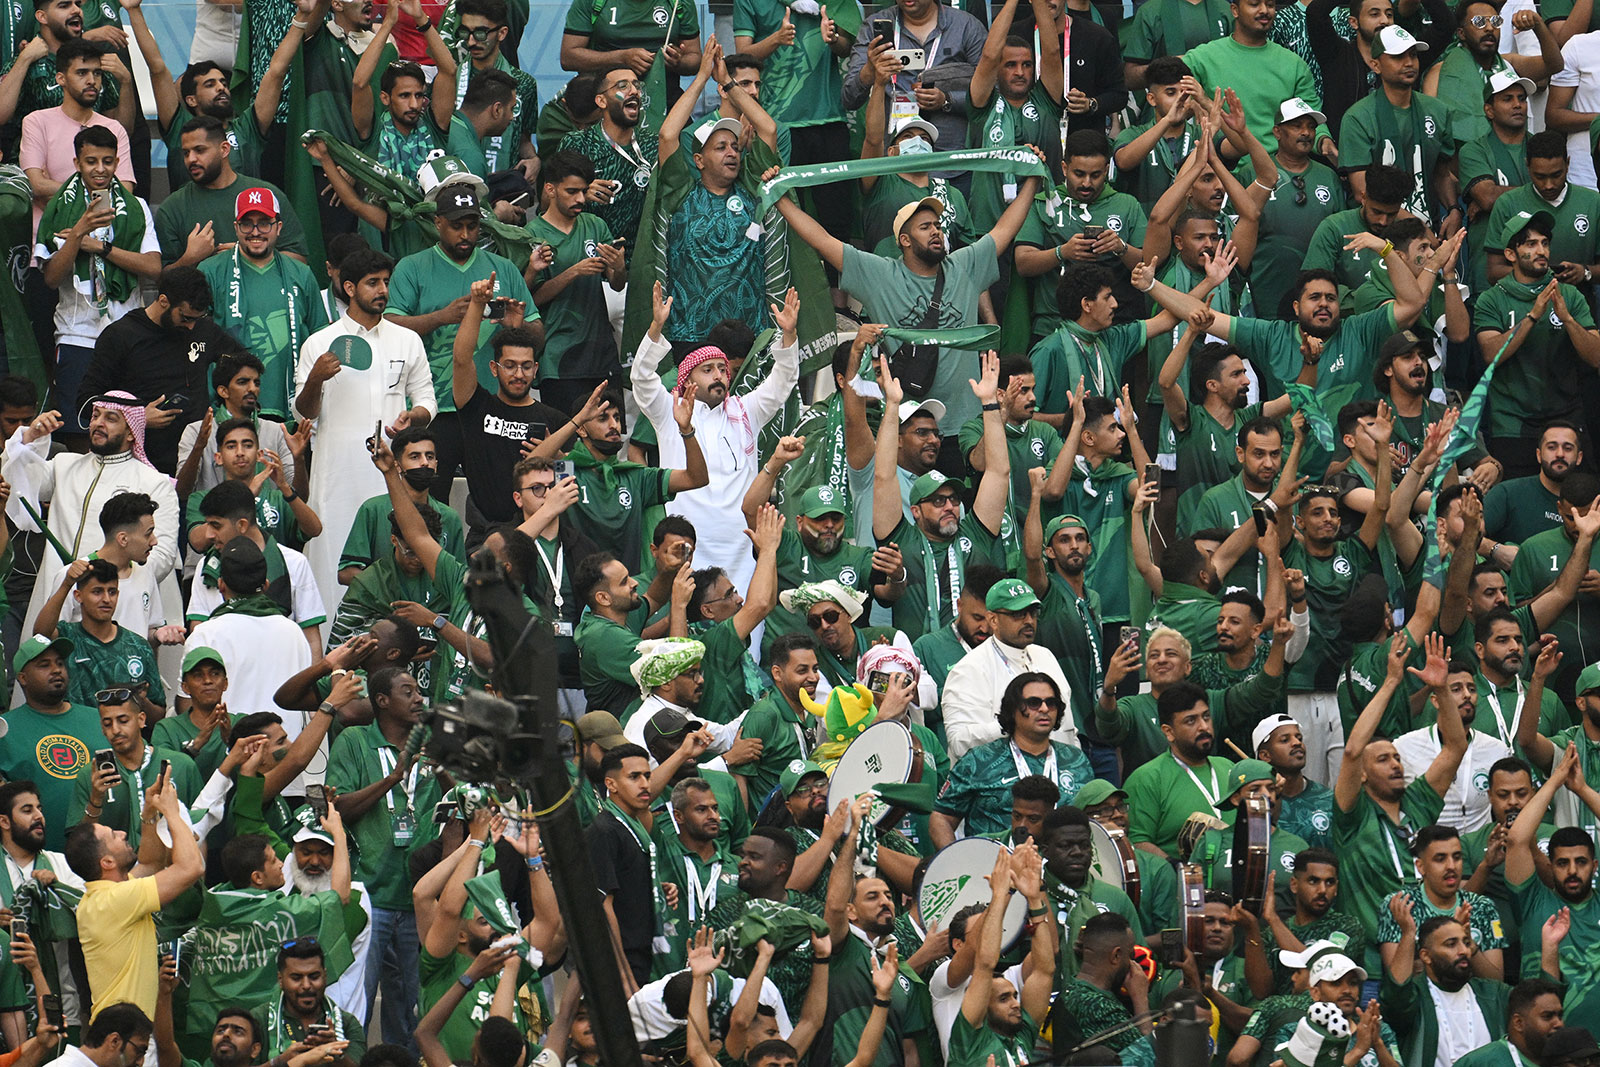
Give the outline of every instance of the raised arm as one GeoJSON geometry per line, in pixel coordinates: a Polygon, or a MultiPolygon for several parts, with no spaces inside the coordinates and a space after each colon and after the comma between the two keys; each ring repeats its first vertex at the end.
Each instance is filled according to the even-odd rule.
{"type": "Polygon", "coordinates": [[[881,542],[891,536],[903,517],[898,471],[899,405],[903,395],[901,385],[891,372],[888,357],[880,354],[878,382],[884,394],[884,410],[877,433],[873,494],[873,532],[875,539],[881,542]]]}
{"type": "Polygon", "coordinates": [[[987,1019],[991,990],[990,983],[983,979],[994,973],[1000,954],[1004,916],[1010,898],[1012,874],[1011,854],[1004,847],[997,852],[989,880],[991,899],[982,922],[973,970],[973,980],[969,981],[961,1002],[961,1016],[975,1029],[983,1027],[987,1019]]]}
{"type": "Polygon", "coordinates": [[[359,138],[364,141],[371,136],[374,128],[374,107],[371,83],[389,38],[396,23],[395,18],[391,17],[378,22],[371,40],[362,53],[352,77],[351,112],[354,130],[359,138]]]}
{"type": "Polygon", "coordinates": [[[663,166],[680,149],[680,138],[683,131],[689,124],[695,107],[701,98],[704,88],[722,59],[722,49],[714,35],[701,54],[700,63],[694,78],[663,119],[660,131],[659,163],[663,166]]]}
{"type": "Polygon", "coordinates": [[[1373,739],[1379,724],[1394,694],[1403,679],[1409,648],[1405,634],[1396,634],[1391,641],[1386,664],[1385,678],[1352,727],[1347,739],[1334,789],[1334,798],[1341,811],[1352,810],[1362,787],[1361,757],[1367,744],[1373,739]]]}
{"type": "MultiPolygon", "coordinates": [[[[986,108],[990,103],[1004,54],[1005,43],[1015,16],[1018,0],[1005,0],[999,9],[994,11],[979,61],[976,65],[969,86],[969,102],[975,112],[986,108]]],[[[1051,34],[1040,34],[1041,48],[1045,39],[1051,34]]],[[[1039,57],[1040,67],[1044,66],[1043,57],[1039,57]]],[[[1059,88],[1056,95],[1059,99],[1059,88]]]]}
{"type": "Polygon", "coordinates": [[[470,285],[468,306],[457,331],[452,347],[452,397],[457,410],[468,404],[479,387],[475,362],[482,321],[489,301],[493,296],[497,272],[492,271],[488,279],[475,281],[470,285]]]}
{"type": "Polygon", "coordinates": [[[1547,687],[1549,678],[1559,666],[1563,657],[1558,640],[1550,636],[1539,648],[1517,718],[1515,739],[1516,747],[1524,752],[1540,774],[1548,774],[1558,754],[1552,742],[1538,731],[1543,696],[1547,687]]]}
{"type": "Polygon", "coordinates": [[[391,504],[402,538],[414,554],[422,561],[425,572],[431,580],[434,576],[442,547],[428,531],[420,512],[412,501],[399,474],[397,463],[382,433],[375,436],[376,448],[372,456],[372,463],[383,473],[391,504]]]}
{"type": "Polygon", "coordinates": [[[129,25],[147,68],[156,106],[158,122],[162,130],[170,130],[182,102],[175,82],[142,12],[142,0],[121,0],[121,6],[128,13],[129,25]]]}
{"type": "MultiPolygon", "coordinates": [[[[822,259],[836,271],[842,271],[845,247],[843,242],[831,234],[815,219],[808,214],[789,196],[785,196],[777,201],[777,207],[792,231],[820,255],[822,259]]],[[[769,180],[779,172],[775,166],[762,175],[763,182],[769,180]]]]}
{"type": "MultiPolygon", "coordinates": [[[[968,382],[982,406],[983,438],[985,468],[977,488],[973,503],[974,515],[990,533],[999,535],[1010,488],[1010,464],[1003,419],[997,402],[999,355],[991,351],[982,354],[980,380],[968,382]]],[[[899,508],[898,479],[896,469],[891,465],[888,470],[895,481],[894,505],[899,508]]],[[[882,449],[880,445],[878,476],[882,471],[882,449]]]]}
{"type": "Polygon", "coordinates": [[[685,446],[685,467],[670,471],[668,484],[670,493],[686,492],[709,484],[709,477],[703,452],[699,444],[692,422],[697,385],[690,383],[681,394],[674,397],[672,407],[673,418],[678,427],[685,446]]]}
{"type": "Polygon", "coordinates": [[[1534,850],[1539,828],[1544,821],[1555,794],[1579,763],[1576,743],[1568,745],[1560,761],[1548,778],[1539,788],[1509,828],[1506,844],[1505,877],[1508,886],[1519,886],[1538,873],[1534,858],[1534,850]]]}
{"type": "Polygon", "coordinates": [[[756,627],[772,611],[777,599],[777,556],[785,521],[783,514],[770,503],[760,509],[750,535],[756,554],[756,567],[746,594],[745,603],[733,617],[735,629],[742,641],[747,641],[756,627]]]}
{"type": "Polygon", "coordinates": [[[1448,646],[1442,634],[1428,633],[1423,642],[1426,658],[1424,668],[1407,667],[1409,672],[1429,688],[1437,717],[1437,725],[1441,748],[1424,775],[1430,786],[1442,797],[1446,794],[1467,751],[1469,742],[1466,726],[1452,704],[1445,687],[1447,678],[1448,646]]]}

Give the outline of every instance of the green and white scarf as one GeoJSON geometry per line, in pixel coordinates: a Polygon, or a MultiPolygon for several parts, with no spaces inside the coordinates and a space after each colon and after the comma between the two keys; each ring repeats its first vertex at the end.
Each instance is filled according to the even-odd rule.
{"type": "Polygon", "coordinates": [[[610,813],[627,829],[642,852],[648,856],[650,869],[650,879],[654,910],[653,924],[652,953],[659,954],[670,952],[671,947],[665,934],[664,921],[669,912],[659,871],[657,848],[653,839],[642,823],[629,814],[608,797],[601,801],[601,809],[610,813]]]}
{"type": "MultiPolygon", "coordinates": [[[[74,261],[73,273],[74,287],[100,309],[106,308],[108,301],[124,302],[137,290],[138,279],[133,273],[111,263],[108,258],[80,250],[74,261]]],[[[56,234],[75,225],[88,208],[91,194],[78,174],[74,174],[60,188],[43,209],[38,232],[46,246],[59,249],[62,243],[56,234]]],[[[142,245],[146,230],[144,211],[135,197],[124,188],[120,180],[114,180],[109,188],[114,217],[109,227],[111,246],[136,253],[142,245]]]]}

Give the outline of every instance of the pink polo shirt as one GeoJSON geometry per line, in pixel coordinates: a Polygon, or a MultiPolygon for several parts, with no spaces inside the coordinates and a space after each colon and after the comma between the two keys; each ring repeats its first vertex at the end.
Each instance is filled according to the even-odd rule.
{"type": "MultiPolygon", "coordinates": [[[[131,188],[134,182],[128,135],[121,122],[95,113],[85,125],[68,116],[62,106],[31,112],[23,120],[18,164],[25,170],[40,169],[53,181],[64,182],[75,173],[75,157],[74,138],[86,125],[99,126],[112,130],[117,138],[118,152],[117,176],[131,188]]],[[[35,197],[33,201],[33,222],[35,241],[43,207],[49,198],[35,197]]]]}

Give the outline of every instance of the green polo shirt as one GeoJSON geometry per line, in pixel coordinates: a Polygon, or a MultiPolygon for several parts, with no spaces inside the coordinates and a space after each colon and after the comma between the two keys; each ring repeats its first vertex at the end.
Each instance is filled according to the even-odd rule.
{"type": "MultiPolygon", "coordinates": [[[[1258,230],[1258,240],[1248,276],[1258,314],[1275,318],[1305,260],[1313,238],[1323,221],[1345,210],[1346,202],[1343,184],[1331,167],[1312,159],[1303,174],[1293,175],[1278,161],[1278,179],[1263,208],[1258,230]]],[[[1242,160],[1235,172],[1240,183],[1248,188],[1257,178],[1249,157],[1242,160]]]]}
{"type": "MultiPolygon", "coordinates": [[[[1053,250],[1092,225],[1116,232],[1131,246],[1140,247],[1144,241],[1147,219],[1144,209],[1133,196],[1116,190],[1108,181],[1093,201],[1086,204],[1074,199],[1064,185],[1036,194],[1033,205],[1016,238],[1017,245],[1053,250]]],[[[1060,271],[1048,271],[1031,281],[1033,307],[1032,326],[1034,336],[1047,335],[1062,323],[1056,292],[1060,271]]],[[[1127,279],[1128,273],[1119,256],[1108,252],[1093,261],[1109,268],[1121,283],[1127,279]]],[[[1042,404],[1042,391],[1040,411],[1053,411],[1042,404]]]]}
{"type": "Polygon", "coordinates": [[[574,637],[580,656],[580,676],[591,709],[608,710],[620,718],[625,710],[639,699],[639,688],[629,669],[635,659],[640,638],[638,633],[611,620],[586,611],[575,630],[574,637]]]}
{"type": "MultiPolygon", "coordinates": [[[[1543,317],[1533,321],[1515,355],[1502,361],[1489,388],[1489,413],[1487,433],[1491,437],[1536,437],[1535,429],[1553,418],[1579,418],[1579,359],[1552,305],[1543,317]]],[[[1512,330],[1531,310],[1538,294],[1549,282],[1548,275],[1526,286],[1509,273],[1477,299],[1472,325],[1474,332],[1512,330]]],[[[1577,288],[1563,283],[1559,287],[1570,314],[1579,325],[1592,330],[1595,324],[1588,302],[1577,288]]]]}
{"type": "MultiPolygon", "coordinates": [[[[419,762],[360,817],[346,824],[356,851],[354,877],[363,883],[375,909],[412,912],[411,879],[407,861],[411,850],[432,840],[438,832],[431,815],[443,792],[432,768],[419,762]],[[408,813],[414,825],[411,842],[397,840],[394,822],[408,813]]],[[[344,729],[334,741],[329,752],[327,780],[341,795],[348,795],[383,779],[396,766],[400,751],[384,737],[376,723],[344,729]]]]}
{"type": "Polygon", "coordinates": [[[1206,767],[1194,768],[1182,763],[1169,752],[1157,754],[1135,769],[1126,779],[1125,788],[1129,798],[1129,840],[1135,844],[1148,843],[1171,855],[1176,853],[1178,833],[1191,813],[1216,811],[1214,800],[1221,801],[1233,762],[1220,756],[1209,756],[1206,767]]]}
{"type": "Polygon", "coordinates": [[[1414,875],[1408,844],[1418,830],[1437,821],[1443,809],[1443,797],[1421,776],[1407,785],[1400,799],[1401,820],[1397,825],[1363,788],[1348,812],[1335,805],[1333,819],[1335,851],[1340,857],[1340,898],[1343,910],[1359,919],[1369,939],[1376,936],[1378,917],[1389,895],[1414,875]]]}
{"type": "Polygon", "coordinates": [[[964,511],[954,538],[947,542],[931,542],[920,526],[909,523],[903,518],[889,536],[878,540],[879,545],[895,542],[901,551],[908,577],[905,593],[894,603],[892,610],[893,625],[913,639],[955,622],[955,605],[969,562],[987,562],[1004,567],[1003,555],[998,549],[998,534],[989,531],[972,512],[964,511]]]}

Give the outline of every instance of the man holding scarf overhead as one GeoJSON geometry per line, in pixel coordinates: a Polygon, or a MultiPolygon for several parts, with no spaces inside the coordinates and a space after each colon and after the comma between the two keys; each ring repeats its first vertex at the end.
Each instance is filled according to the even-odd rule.
{"type": "Polygon", "coordinates": [[[179,510],[171,479],[153,468],[144,452],[146,407],[129,393],[117,391],[89,399],[89,454],[63,453],[50,457],[51,435],[64,425],[60,411],[47,411],[13,435],[4,448],[4,467],[13,489],[6,505],[7,515],[19,529],[38,532],[44,503],[51,504],[47,532],[56,544],[42,557],[25,624],[29,629],[45,599],[60,585],[63,569],[101,539],[98,527],[99,513],[108,500],[122,491],[148,494],[156,503],[156,543],[145,563],[158,582],[168,579],[177,561],[179,510]]]}
{"type": "Polygon", "coordinates": [[[116,176],[120,161],[117,138],[110,128],[88,125],[73,137],[75,170],[44,206],[35,254],[41,262],[45,283],[61,292],[54,318],[57,347],[55,385],[56,402],[65,410],[76,411],[80,380],[91,361],[97,336],[110,324],[142,305],[139,277],[154,279],[161,271],[159,247],[149,206],[116,176]]]}

